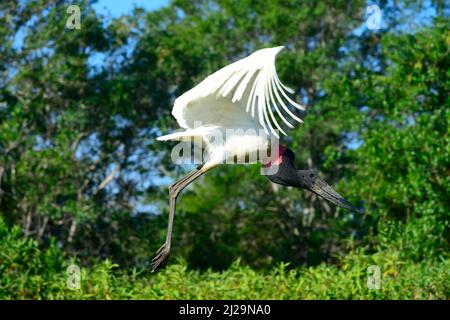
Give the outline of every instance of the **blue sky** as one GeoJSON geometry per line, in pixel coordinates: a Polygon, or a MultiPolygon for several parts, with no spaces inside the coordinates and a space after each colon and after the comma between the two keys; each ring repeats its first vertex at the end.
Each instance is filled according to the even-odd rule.
{"type": "MultiPolygon", "coordinates": [[[[170,0],[98,0],[98,2],[93,5],[94,10],[98,13],[103,15],[108,16],[115,18],[121,15],[129,13],[137,6],[142,7],[147,10],[155,10],[168,4],[170,0]]],[[[16,48],[20,48],[23,44],[24,38],[23,30],[19,30],[14,40],[13,46],[16,48]]]]}
{"type": "Polygon", "coordinates": [[[142,7],[148,10],[154,10],[168,4],[169,0],[100,0],[93,6],[96,12],[107,15],[109,14],[113,17],[117,17],[123,14],[129,13],[136,6],[142,7]]]}

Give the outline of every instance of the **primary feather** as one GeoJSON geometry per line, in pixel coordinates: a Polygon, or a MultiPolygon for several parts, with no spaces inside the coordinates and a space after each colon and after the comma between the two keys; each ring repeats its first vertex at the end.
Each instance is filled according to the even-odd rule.
{"type": "Polygon", "coordinates": [[[253,128],[257,127],[264,128],[267,134],[272,133],[278,137],[275,128],[286,135],[286,134],[277,121],[272,108],[276,113],[287,126],[293,128],[292,124],[288,121],[287,116],[300,123],[304,122],[289,109],[289,104],[301,110],[305,110],[305,108],[291,99],[286,92],[292,94],[293,90],[282,84],[276,72],[275,63],[276,56],[284,47],[279,47],[262,49],[217,71],[206,78],[196,86],[176,99],[172,113],[181,127],[189,130],[201,126],[215,126],[223,128],[253,128]]]}

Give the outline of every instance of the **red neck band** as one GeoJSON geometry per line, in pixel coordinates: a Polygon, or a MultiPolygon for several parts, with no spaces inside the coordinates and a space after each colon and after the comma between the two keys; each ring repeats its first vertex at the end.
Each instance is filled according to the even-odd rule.
{"type": "Polygon", "coordinates": [[[264,168],[268,168],[274,165],[280,165],[283,161],[282,155],[283,155],[287,148],[283,145],[279,145],[278,150],[278,157],[273,161],[274,154],[271,155],[271,158],[269,158],[265,161],[270,160],[266,163],[263,162],[263,166],[264,168]]]}

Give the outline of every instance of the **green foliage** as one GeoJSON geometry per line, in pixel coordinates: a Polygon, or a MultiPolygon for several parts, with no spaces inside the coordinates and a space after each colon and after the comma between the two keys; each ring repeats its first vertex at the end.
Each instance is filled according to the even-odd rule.
{"type": "Polygon", "coordinates": [[[358,167],[366,169],[351,173],[345,184],[346,193],[355,195],[364,195],[366,214],[379,222],[373,227],[382,229],[378,239],[381,244],[394,243],[407,252],[409,259],[420,260],[427,256],[435,256],[448,251],[449,217],[448,196],[450,192],[450,179],[447,171],[450,166],[449,109],[449,82],[447,72],[450,66],[447,50],[450,40],[448,36],[448,21],[436,19],[434,27],[421,31],[414,35],[390,36],[383,40],[383,51],[390,63],[383,74],[364,71],[353,79],[345,79],[342,94],[353,97],[352,103],[363,112],[358,130],[362,143],[361,147],[351,153],[358,162],[358,167]],[[357,92],[365,92],[364,97],[357,92]]]}
{"type": "Polygon", "coordinates": [[[359,250],[350,254],[335,266],[323,264],[315,267],[290,268],[288,264],[281,263],[276,267],[264,272],[257,272],[249,267],[241,264],[239,259],[225,271],[215,272],[210,269],[203,272],[188,270],[186,262],[180,261],[155,274],[135,269],[126,271],[117,269],[117,265],[108,260],[96,263],[92,266],[81,268],[80,281],[80,289],[68,289],[67,282],[69,275],[66,271],[67,265],[79,263],[75,260],[68,260],[60,250],[53,245],[48,249],[43,251],[39,249],[35,241],[22,238],[17,227],[9,228],[0,219],[0,299],[448,299],[450,295],[449,277],[450,259],[434,260],[430,259],[415,263],[400,258],[399,251],[384,251],[370,256],[359,250]],[[368,289],[367,280],[372,274],[366,269],[371,265],[379,266],[381,273],[380,289],[368,289]]]}

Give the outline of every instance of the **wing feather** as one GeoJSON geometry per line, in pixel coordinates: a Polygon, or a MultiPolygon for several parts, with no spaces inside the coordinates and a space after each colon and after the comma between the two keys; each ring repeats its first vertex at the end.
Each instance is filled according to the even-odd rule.
{"type": "Polygon", "coordinates": [[[276,111],[278,115],[289,128],[294,128],[294,126],[288,121],[287,120],[282,113],[279,108],[274,97],[273,92],[274,90],[272,82],[270,82],[269,85],[269,90],[270,100],[276,111]]]}
{"type": "MultiPolygon", "coordinates": [[[[272,110],[271,105],[270,97],[269,93],[270,87],[270,83],[266,83],[265,86],[265,94],[266,108],[270,116],[270,118],[275,125],[279,131],[285,135],[287,135],[286,133],[281,127],[275,117],[272,110]]],[[[279,138],[278,134],[273,130],[273,126],[272,128],[272,132],[273,132],[275,136],[279,138]]]]}
{"type": "Polygon", "coordinates": [[[259,124],[266,132],[278,136],[276,129],[286,136],[286,132],[281,127],[275,116],[273,109],[286,126],[290,128],[295,127],[286,119],[288,117],[302,124],[302,119],[295,115],[287,105],[291,105],[300,110],[306,109],[289,97],[287,93],[293,94],[294,90],[284,85],[280,80],[276,72],[275,63],[276,56],[284,47],[262,49],[245,58],[231,64],[210,75],[199,84],[176,99],[172,113],[182,128],[193,128],[196,121],[206,121],[205,125],[216,125],[224,127],[235,126],[232,122],[241,119],[240,124],[247,123],[259,124]],[[224,112],[232,112],[228,110],[239,114],[224,116],[224,112]],[[238,109],[235,105],[240,105],[238,109]]]}
{"type": "Polygon", "coordinates": [[[303,120],[299,118],[292,113],[281,98],[278,92],[278,90],[276,90],[275,82],[273,78],[271,80],[275,95],[278,101],[285,112],[289,114],[293,119],[300,123],[303,123],[303,120]]]}

